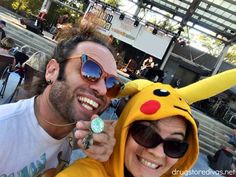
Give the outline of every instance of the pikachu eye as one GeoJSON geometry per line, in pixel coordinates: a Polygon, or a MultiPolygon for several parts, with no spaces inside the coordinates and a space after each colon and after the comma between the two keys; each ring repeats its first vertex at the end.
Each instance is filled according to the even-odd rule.
{"type": "Polygon", "coordinates": [[[157,89],[153,91],[153,94],[159,96],[164,97],[170,95],[170,92],[168,90],[162,89],[157,89]]]}

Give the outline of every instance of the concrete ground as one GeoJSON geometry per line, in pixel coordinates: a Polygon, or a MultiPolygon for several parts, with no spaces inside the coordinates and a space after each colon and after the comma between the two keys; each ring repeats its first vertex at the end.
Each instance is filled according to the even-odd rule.
{"type": "MultiPolygon", "coordinates": [[[[20,18],[23,18],[17,14],[12,12],[7,9],[4,8],[0,6],[0,20],[7,20],[7,23],[11,23],[19,26],[23,28],[27,28],[25,27],[27,26],[20,24],[20,18]]],[[[43,33],[43,37],[49,40],[53,39],[52,38],[52,34],[48,33],[50,32],[44,31],[43,33]]]]}

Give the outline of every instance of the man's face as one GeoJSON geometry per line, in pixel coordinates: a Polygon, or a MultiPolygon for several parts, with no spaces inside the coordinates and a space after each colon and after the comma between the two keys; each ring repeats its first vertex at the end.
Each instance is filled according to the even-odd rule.
{"type": "Polygon", "coordinates": [[[65,18],[69,18],[69,15],[67,14],[64,15],[65,18]]]}
{"type": "Polygon", "coordinates": [[[0,28],[4,28],[6,26],[4,24],[0,23],[0,28]]]}
{"type": "MultiPolygon", "coordinates": [[[[55,109],[59,112],[61,116],[69,122],[73,122],[76,120],[89,120],[93,114],[97,114],[102,112],[109,104],[110,100],[106,95],[107,90],[105,84],[104,78],[101,79],[94,83],[88,82],[82,78],[81,73],[81,59],[70,59],[65,67],[64,76],[64,81],[56,81],[51,85],[51,89],[49,95],[49,99],[55,109]]],[[[117,75],[117,69],[115,60],[111,52],[105,47],[99,44],[92,42],[86,41],[79,44],[77,46],[70,57],[80,56],[83,54],[85,54],[92,58],[103,67],[103,70],[108,74],[117,75]]]]}

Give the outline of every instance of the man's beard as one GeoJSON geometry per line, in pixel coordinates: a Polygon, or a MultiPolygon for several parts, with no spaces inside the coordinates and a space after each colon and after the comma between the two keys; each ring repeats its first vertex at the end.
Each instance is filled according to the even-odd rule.
{"type": "Polygon", "coordinates": [[[63,119],[69,123],[71,123],[75,122],[76,119],[75,116],[76,115],[75,110],[73,103],[75,100],[74,96],[70,88],[65,81],[56,81],[51,87],[51,89],[49,95],[49,99],[51,103],[54,108],[60,115],[63,119]]]}

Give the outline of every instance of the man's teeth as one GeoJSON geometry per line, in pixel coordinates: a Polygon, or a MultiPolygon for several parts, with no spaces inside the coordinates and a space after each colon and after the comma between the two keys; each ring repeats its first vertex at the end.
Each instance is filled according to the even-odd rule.
{"type": "Polygon", "coordinates": [[[155,169],[159,166],[146,160],[142,158],[141,157],[140,161],[142,164],[150,168],[155,169]]]}
{"type": "Polygon", "coordinates": [[[95,107],[95,109],[98,108],[98,103],[97,103],[94,101],[88,98],[84,97],[79,97],[79,101],[82,102],[82,106],[89,110],[93,110],[95,107]]]}
{"type": "Polygon", "coordinates": [[[88,110],[92,111],[93,109],[93,108],[86,104],[82,103],[83,108],[84,107],[88,110]]]}

